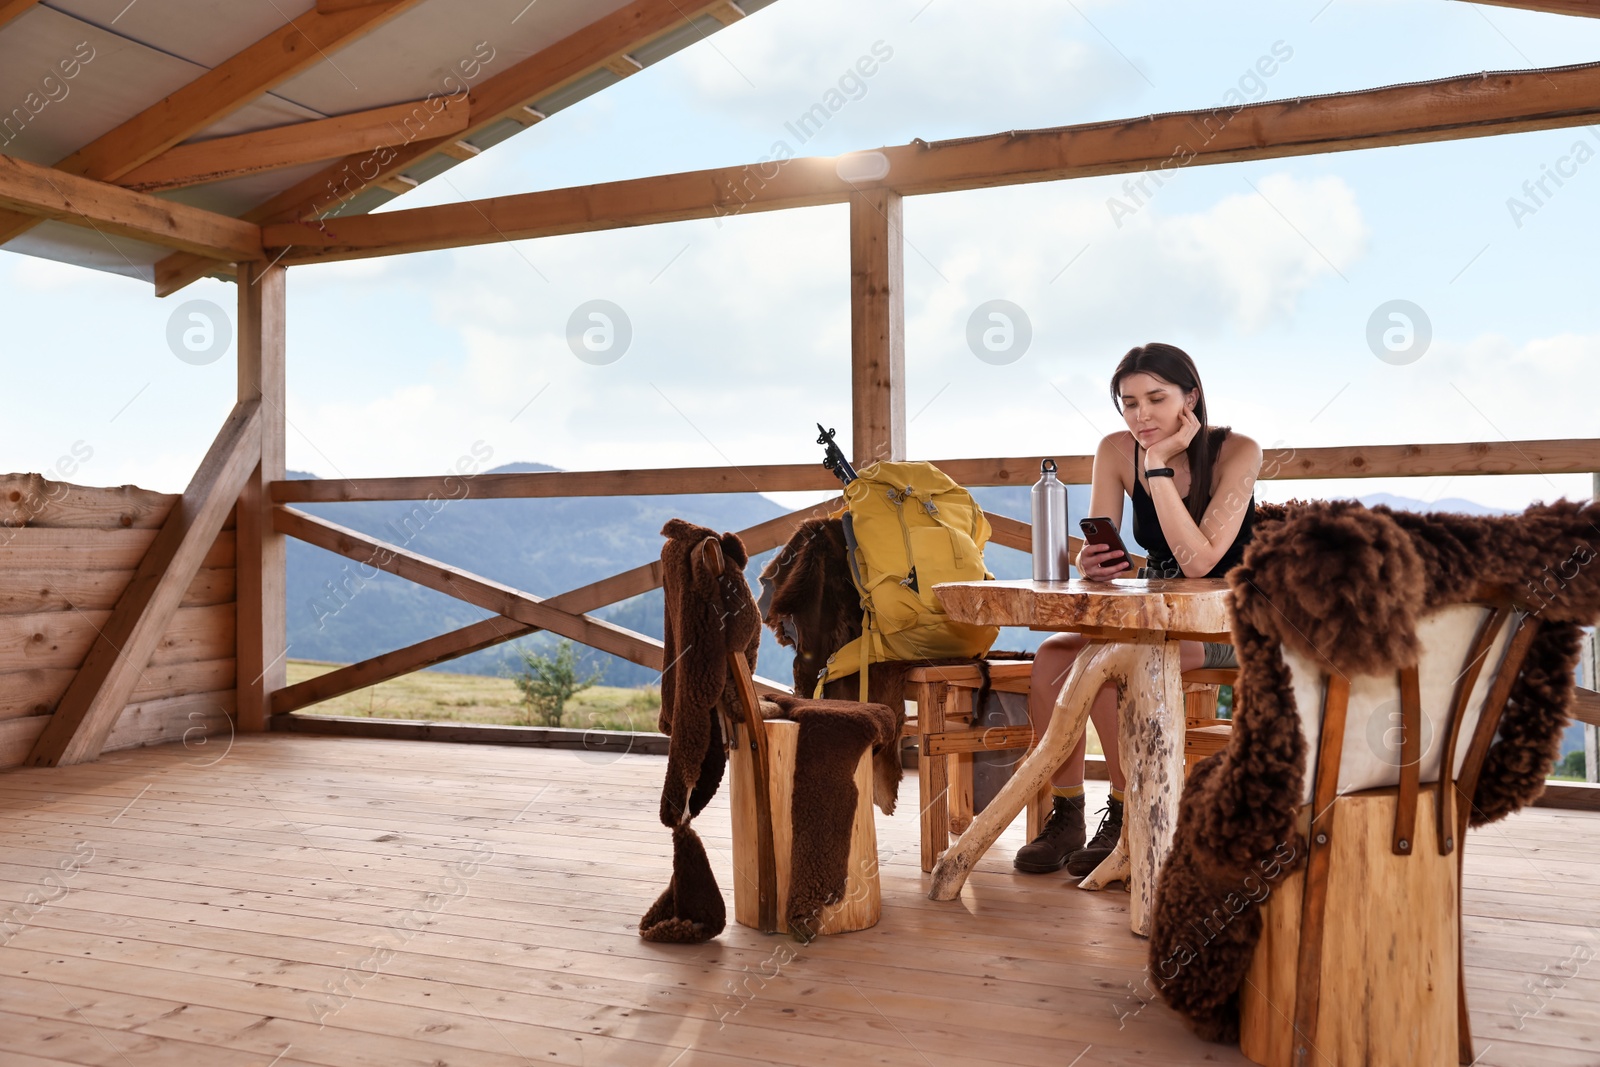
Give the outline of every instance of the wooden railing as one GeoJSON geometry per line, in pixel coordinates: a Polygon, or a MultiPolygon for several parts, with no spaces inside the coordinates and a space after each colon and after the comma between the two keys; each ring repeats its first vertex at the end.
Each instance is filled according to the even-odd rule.
{"type": "MultiPolygon", "coordinates": [[[[545,600],[305,513],[290,504],[442,498],[485,499],[813,490],[837,488],[835,477],[817,464],[735,467],[429,476],[422,477],[277,481],[270,485],[275,530],[498,613],[494,617],[275,691],[271,709],[278,716],[543,629],[660,671],[663,647],[657,640],[594,617],[587,612],[661,587],[660,566],[655,561],[545,600]]],[[[1574,473],[1600,471],[1600,439],[1553,440],[1267,449],[1261,474],[1262,480],[1574,473]]],[[[1038,477],[1039,457],[936,460],[941,470],[968,486],[1029,485],[1038,477]]],[[[835,510],[842,502],[836,498],[738,532],[752,556],[783,544],[803,520],[835,510]]],[[[1031,550],[1031,525],[1005,516],[989,514],[995,543],[1026,552],[1031,550]]],[[[1056,458],[1063,482],[1087,483],[1094,457],[1080,455],[1056,458]]],[[[783,689],[780,683],[759,679],[766,692],[783,689]]]]}
{"type": "MultiPolygon", "coordinates": [[[[463,482],[470,482],[472,499],[760,492],[825,491],[838,487],[834,476],[817,464],[771,464],[763,465],[570,472],[550,472],[345,479],[277,481],[270,488],[275,504],[427,499],[429,495],[454,498],[463,482]]],[[[1264,449],[1261,480],[1591,473],[1600,470],[1600,439],[1545,440],[1264,449]]],[[[1037,479],[1042,457],[968,458],[933,460],[942,471],[964,486],[1029,486],[1037,479]]],[[[1093,455],[1055,457],[1062,482],[1087,485],[1092,471],[1093,455]]]]}

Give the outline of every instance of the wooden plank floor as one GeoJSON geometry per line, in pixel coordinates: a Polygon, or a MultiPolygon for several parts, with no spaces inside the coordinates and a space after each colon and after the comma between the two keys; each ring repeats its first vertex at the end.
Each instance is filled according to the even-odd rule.
{"type": "MultiPolygon", "coordinates": [[[[238,738],[225,754],[173,745],[115,754],[88,766],[0,773],[0,962],[0,1064],[219,1067],[515,1065],[956,1064],[1242,1064],[1238,1050],[1196,1041],[1160,1002],[1142,1006],[1129,987],[1140,982],[1145,950],[1127,930],[1125,894],[1078,892],[1058,876],[1014,875],[1009,861],[1022,836],[1020,819],[979,867],[960,902],[929,902],[918,860],[914,777],[907,775],[900,815],[879,819],[885,914],[875,929],[801,945],[734,925],[707,946],[655,946],[637,938],[636,920],[668,880],[670,838],[655,816],[663,759],[536,749],[276,735],[238,738]]],[[[1600,1065],[1600,893],[1600,815],[1538,809],[1472,836],[1468,846],[1467,961],[1480,1065],[1600,1065]]],[[[727,791],[696,821],[732,910],[727,791]]]]}

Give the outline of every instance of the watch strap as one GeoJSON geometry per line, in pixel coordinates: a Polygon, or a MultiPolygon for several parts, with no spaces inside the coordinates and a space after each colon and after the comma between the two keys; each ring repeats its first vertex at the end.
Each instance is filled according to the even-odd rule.
{"type": "Polygon", "coordinates": [[[1173,468],[1169,467],[1160,467],[1162,468],[1147,469],[1145,472],[1147,478],[1160,477],[1166,477],[1171,478],[1175,476],[1175,472],[1173,468]]]}

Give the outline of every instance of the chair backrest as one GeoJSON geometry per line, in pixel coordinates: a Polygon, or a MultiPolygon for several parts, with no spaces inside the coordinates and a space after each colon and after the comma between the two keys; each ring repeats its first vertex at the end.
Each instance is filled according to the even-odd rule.
{"type": "Polygon", "coordinates": [[[1401,797],[1395,832],[1395,852],[1409,852],[1415,839],[1407,820],[1414,814],[1417,789],[1431,782],[1436,788],[1440,853],[1451,852],[1462,831],[1455,794],[1470,798],[1510,690],[1538,624],[1537,617],[1507,587],[1481,587],[1470,601],[1445,606],[1422,617],[1417,626],[1419,654],[1416,666],[1381,675],[1342,675],[1311,656],[1284,646],[1282,653],[1291,678],[1308,757],[1301,801],[1320,813],[1335,796],[1393,788],[1401,797]]]}

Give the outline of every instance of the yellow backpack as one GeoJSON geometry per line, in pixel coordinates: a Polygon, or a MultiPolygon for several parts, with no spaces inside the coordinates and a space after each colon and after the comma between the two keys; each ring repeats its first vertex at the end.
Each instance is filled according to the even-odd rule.
{"type": "Polygon", "coordinates": [[[863,635],[833,653],[817,683],[817,697],[828,680],[859,673],[861,701],[867,699],[868,664],[881,661],[981,657],[998,637],[998,627],[966,624],[950,619],[934,594],[936,583],[993,579],[983,564],[983,549],[991,534],[991,526],[971,494],[928,462],[881,462],[865,467],[843,491],[848,511],[843,517],[848,556],[863,610],[863,635]]]}

